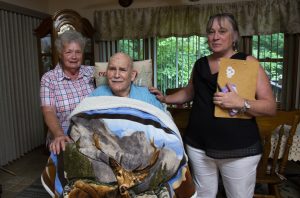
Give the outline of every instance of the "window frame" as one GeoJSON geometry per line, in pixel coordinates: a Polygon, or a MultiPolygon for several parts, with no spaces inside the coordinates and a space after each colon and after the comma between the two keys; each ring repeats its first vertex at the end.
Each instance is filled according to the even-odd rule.
{"type": "Polygon", "coordinates": [[[282,99],[282,88],[283,90],[282,84],[284,76],[283,74],[284,66],[284,58],[285,38],[285,34],[281,33],[272,33],[274,34],[259,35],[255,35],[251,36],[251,42],[252,40],[251,48],[251,52],[254,57],[256,57],[267,74],[269,78],[272,89],[278,108],[280,108],[282,99]],[[264,49],[267,47],[261,46],[261,37],[267,37],[271,40],[270,47],[272,50],[274,46],[272,41],[274,36],[278,36],[274,47],[278,49],[273,51],[276,51],[277,57],[272,58],[268,56],[261,57],[261,52],[263,47],[264,49]],[[272,70],[272,66],[268,66],[271,67],[271,68],[266,68],[265,64],[271,65],[276,63],[275,72],[273,71],[272,70]],[[257,39],[257,53],[253,55],[255,42],[254,39],[257,39]],[[281,44],[279,42],[279,37],[282,36],[284,37],[280,39],[284,42],[281,44]],[[279,48],[280,44],[283,47],[280,49],[279,48]],[[282,51],[280,55],[280,50],[281,50],[282,51]],[[275,78],[273,73],[275,73],[275,78]],[[253,38],[256,37],[258,38],[253,38]]]}

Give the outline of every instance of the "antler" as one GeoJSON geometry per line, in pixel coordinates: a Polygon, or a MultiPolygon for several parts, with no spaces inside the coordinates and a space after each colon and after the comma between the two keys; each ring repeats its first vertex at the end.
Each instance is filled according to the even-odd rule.
{"type": "MultiPolygon", "coordinates": [[[[95,147],[108,157],[108,162],[114,173],[119,187],[119,191],[122,196],[124,198],[129,196],[128,189],[138,184],[148,176],[150,170],[156,163],[159,157],[160,150],[156,147],[154,143],[154,139],[151,140],[150,144],[154,149],[154,151],[149,161],[149,164],[145,167],[141,169],[139,169],[140,166],[131,171],[127,170],[119,163],[113,158],[107,154],[102,151],[99,139],[100,138],[98,134],[94,133],[93,136],[95,147]]],[[[121,157],[121,162],[122,160],[122,155],[121,157]]]]}
{"type": "Polygon", "coordinates": [[[149,165],[141,169],[138,168],[141,166],[139,166],[135,169],[132,171],[137,173],[139,172],[141,173],[148,172],[153,166],[157,161],[159,156],[160,150],[158,150],[154,143],[154,139],[152,139],[150,143],[150,145],[154,148],[154,152],[153,152],[152,156],[149,161],[149,165]]]}
{"type": "Polygon", "coordinates": [[[110,157],[109,158],[109,163],[116,177],[119,187],[120,194],[125,197],[129,194],[127,190],[138,184],[148,176],[150,169],[154,166],[157,161],[159,156],[160,150],[158,150],[154,144],[154,140],[152,140],[150,144],[154,149],[154,151],[150,160],[149,161],[149,165],[147,166],[142,169],[134,169],[133,171],[129,171],[124,168],[114,159],[110,157]]]}

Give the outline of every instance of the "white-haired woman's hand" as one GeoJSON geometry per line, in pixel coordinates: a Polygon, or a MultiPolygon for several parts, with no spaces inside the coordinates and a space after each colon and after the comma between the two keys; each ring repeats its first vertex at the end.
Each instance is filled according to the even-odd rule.
{"type": "Polygon", "coordinates": [[[71,142],[71,139],[66,135],[60,135],[56,137],[55,137],[53,141],[51,143],[49,147],[50,151],[54,152],[53,153],[58,155],[61,151],[65,151],[65,148],[66,142],[71,142]]]}

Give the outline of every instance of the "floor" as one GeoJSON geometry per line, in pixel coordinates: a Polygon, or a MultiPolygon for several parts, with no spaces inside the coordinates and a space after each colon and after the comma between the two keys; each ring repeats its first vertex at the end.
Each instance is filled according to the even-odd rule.
{"type": "MultiPolygon", "coordinates": [[[[2,167],[8,170],[13,172],[15,175],[0,170],[0,184],[2,184],[2,195],[0,198],[15,198],[17,194],[32,183],[39,178],[48,158],[48,154],[44,148],[45,147],[40,147],[35,149],[14,162],[2,167]]],[[[300,163],[289,162],[287,169],[287,173],[291,178],[297,182],[296,186],[300,186],[299,176],[300,174],[300,163]]],[[[299,192],[299,189],[296,190],[299,192]]],[[[286,196],[289,197],[291,196],[286,196]]]]}
{"type": "Polygon", "coordinates": [[[1,198],[15,198],[18,193],[31,184],[38,178],[39,178],[45,165],[48,158],[48,155],[44,147],[39,147],[30,152],[19,159],[3,167],[3,168],[8,170],[15,174],[15,176],[0,169],[0,184],[2,184],[2,193],[1,198]]]}

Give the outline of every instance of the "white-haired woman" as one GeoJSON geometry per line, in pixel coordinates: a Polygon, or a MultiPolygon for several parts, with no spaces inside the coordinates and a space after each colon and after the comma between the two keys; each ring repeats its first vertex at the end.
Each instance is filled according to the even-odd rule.
{"type": "Polygon", "coordinates": [[[86,42],[85,38],[78,32],[74,30],[68,30],[60,35],[55,42],[56,48],[59,54],[59,62],[53,70],[51,70],[44,74],[41,80],[40,93],[42,111],[44,116],[44,119],[49,130],[51,138],[49,144],[49,149],[55,154],[59,154],[61,150],[64,150],[65,146],[65,142],[69,141],[69,138],[66,134],[69,125],[68,116],[80,101],[88,95],[94,90],[94,82],[93,77],[94,67],[82,65],[83,55],[86,42]]]}

